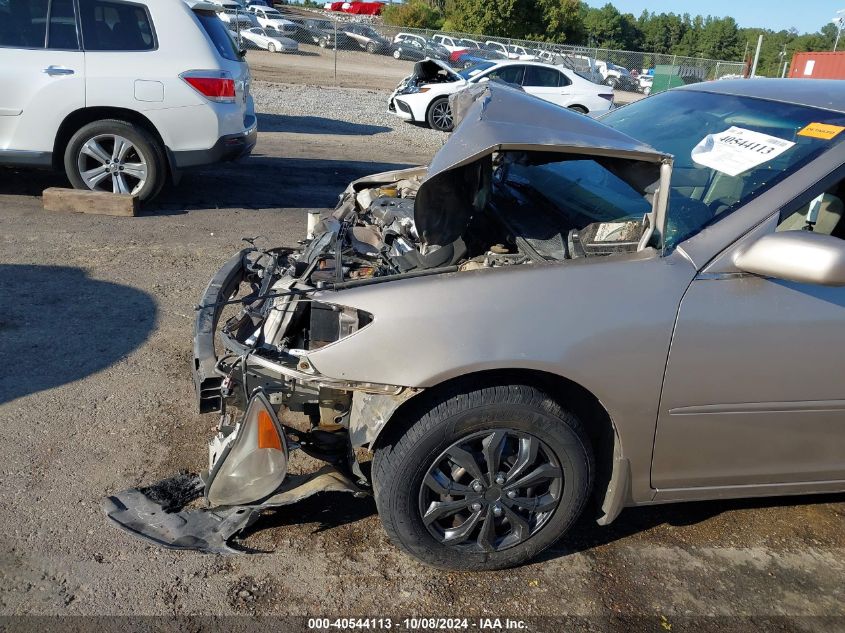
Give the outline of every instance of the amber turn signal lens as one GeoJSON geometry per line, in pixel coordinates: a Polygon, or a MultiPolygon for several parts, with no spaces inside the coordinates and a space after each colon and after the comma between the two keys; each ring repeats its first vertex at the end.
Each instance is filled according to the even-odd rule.
{"type": "Polygon", "coordinates": [[[270,416],[267,412],[262,410],[258,413],[257,426],[257,447],[260,449],[270,448],[282,450],[281,441],[275,426],[270,416]]]}

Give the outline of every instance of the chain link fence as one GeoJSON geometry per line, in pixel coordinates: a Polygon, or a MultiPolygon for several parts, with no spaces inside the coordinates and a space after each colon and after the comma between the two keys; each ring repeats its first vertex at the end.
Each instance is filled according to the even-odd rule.
{"type": "Polygon", "coordinates": [[[596,83],[608,85],[616,92],[637,93],[646,95],[689,83],[745,76],[747,71],[745,63],[643,52],[605,49],[592,47],[496,37],[476,34],[385,26],[378,17],[296,8],[280,4],[276,9],[252,7],[249,13],[229,11],[221,15],[244,48],[290,52],[302,45],[362,53],[360,64],[367,64],[367,55],[387,55],[399,60],[417,61],[426,57],[439,59],[458,69],[484,62],[506,59],[544,62],[567,67],[596,83]]]}

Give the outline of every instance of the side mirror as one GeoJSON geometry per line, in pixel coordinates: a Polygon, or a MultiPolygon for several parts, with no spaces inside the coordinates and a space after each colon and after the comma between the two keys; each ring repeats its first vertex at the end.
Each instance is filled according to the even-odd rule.
{"type": "Polygon", "coordinates": [[[733,257],[734,265],[742,271],[758,275],[796,282],[830,286],[845,286],[845,240],[828,235],[806,231],[787,231],[764,235],[733,257]]]}

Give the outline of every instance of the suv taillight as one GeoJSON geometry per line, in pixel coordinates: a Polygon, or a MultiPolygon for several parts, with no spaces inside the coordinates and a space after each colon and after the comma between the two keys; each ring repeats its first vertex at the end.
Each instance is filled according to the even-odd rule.
{"type": "Polygon", "coordinates": [[[188,71],[180,75],[181,78],[199,93],[211,101],[222,103],[234,103],[236,94],[235,91],[235,83],[231,74],[226,71],[188,71]]]}

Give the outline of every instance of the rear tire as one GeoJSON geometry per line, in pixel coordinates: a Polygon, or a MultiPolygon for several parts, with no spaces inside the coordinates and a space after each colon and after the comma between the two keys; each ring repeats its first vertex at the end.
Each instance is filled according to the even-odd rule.
{"type": "Polygon", "coordinates": [[[375,54],[377,51],[377,47],[375,43],[376,42],[368,42],[366,46],[366,51],[371,54],[375,54]]]}
{"type": "Polygon", "coordinates": [[[591,493],[594,465],[592,450],[581,422],[538,388],[525,384],[500,384],[492,386],[466,382],[442,393],[425,396],[410,409],[375,451],[373,466],[374,493],[379,513],[390,540],[408,554],[429,565],[451,570],[494,570],[523,564],[559,539],[579,517],[591,493]]]}
{"type": "Polygon", "coordinates": [[[584,107],[579,105],[573,105],[568,107],[568,109],[581,114],[588,114],[588,110],[584,107]]]}
{"type": "Polygon", "coordinates": [[[166,161],[163,147],[153,135],[142,127],[122,120],[106,119],[86,124],[72,136],[65,150],[64,159],[65,172],[73,187],[77,189],[126,193],[137,196],[141,201],[150,201],[160,192],[166,181],[166,161]]]}
{"type": "Polygon", "coordinates": [[[426,117],[427,122],[431,128],[439,131],[448,132],[452,131],[454,125],[453,118],[449,102],[447,97],[442,97],[435,99],[430,105],[426,117]]]}
{"type": "Polygon", "coordinates": [[[392,55],[395,59],[400,60],[401,58],[401,52],[398,48],[397,50],[394,50],[392,55]]]}

